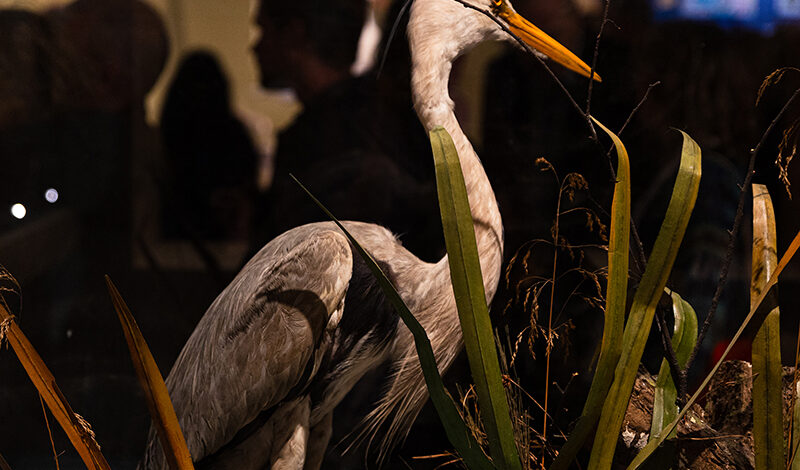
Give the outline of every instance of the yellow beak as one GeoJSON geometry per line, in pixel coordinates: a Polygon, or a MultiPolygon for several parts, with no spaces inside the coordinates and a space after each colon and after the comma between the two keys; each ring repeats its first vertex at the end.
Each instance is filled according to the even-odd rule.
{"type": "Polygon", "coordinates": [[[505,22],[510,30],[527,44],[539,52],[545,54],[552,60],[586,77],[590,77],[598,82],[602,82],[601,78],[596,72],[592,73],[591,68],[568,49],[513,10],[505,1],[495,0],[494,13],[505,22]]]}

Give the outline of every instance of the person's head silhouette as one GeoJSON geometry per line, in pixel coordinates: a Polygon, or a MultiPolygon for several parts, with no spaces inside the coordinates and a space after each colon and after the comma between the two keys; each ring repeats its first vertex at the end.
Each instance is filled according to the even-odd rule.
{"type": "Polygon", "coordinates": [[[262,0],[255,21],[260,30],[260,38],[253,47],[260,71],[262,85],[269,88],[286,87],[293,88],[302,102],[307,103],[317,94],[347,76],[351,65],[355,59],[358,42],[365,16],[365,4],[363,0],[313,0],[309,2],[288,2],[284,0],[262,0]]]}

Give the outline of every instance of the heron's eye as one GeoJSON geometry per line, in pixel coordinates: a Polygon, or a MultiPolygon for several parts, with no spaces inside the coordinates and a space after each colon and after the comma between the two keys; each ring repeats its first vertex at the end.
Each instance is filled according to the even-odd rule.
{"type": "Polygon", "coordinates": [[[499,10],[500,12],[504,6],[505,2],[505,0],[491,0],[492,5],[491,9],[494,14],[498,14],[499,10]]]}

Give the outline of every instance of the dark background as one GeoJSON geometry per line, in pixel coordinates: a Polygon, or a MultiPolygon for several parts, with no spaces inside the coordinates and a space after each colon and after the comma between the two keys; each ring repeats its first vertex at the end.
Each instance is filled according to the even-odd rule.
{"type": "MultiPolygon", "coordinates": [[[[255,190],[253,141],[230,113],[222,74],[200,59],[187,81],[182,114],[209,116],[212,131],[154,128],[145,125],[142,99],[162,70],[170,47],[156,13],[136,2],[117,0],[112,9],[84,0],[69,8],[40,14],[14,10],[0,12],[0,263],[18,277],[23,299],[14,312],[20,325],[52,371],[73,408],[91,423],[113,469],[134,468],[144,446],[149,419],[102,277],[109,273],[132,309],[163,373],[167,373],[200,316],[244,261],[218,247],[227,242],[256,248],[263,242],[256,218],[263,197],[255,190]],[[184,243],[202,261],[198,268],[174,269],[154,255],[152,241],[184,243]],[[28,201],[29,216],[18,221],[7,210],[20,200],[28,201]],[[63,188],[58,203],[48,205],[40,195],[49,187],[63,188]],[[156,221],[157,234],[146,232],[134,206],[156,221]],[[192,155],[175,157],[172,144],[192,155]],[[222,101],[194,99],[215,95],[222,101]]],[[[704,175],[696,208],[670,284],[694,305],[702,320],[710,302],[749,155],[770,122],[800,83],[800,73],[791,71],[754,106],[762,79],[781,66],[800,67],[800,28],[786,24],[767,34],[703,23],[653,23],[646,2],[612,1],[596,64],[604,82],[593,89],[592,114],[617,131],[652,84],[659,80],[622,135],[631,157],[634,215],[645,249],[649,253],[668,200],[680,150],[679,128],[689,133],[704,150],[704,175]]],[[[458,113],[482,113],[479,153],[497,193],[506,228],[506,259],[527,253],[530,240],[549,239],[559,187],[550,173],[539,171],[533,160],[542,156],[552,163],[562,181],[570,171],[584,175],[590,190],[579,192],[575,205],[591,206],[606,224],[612,185],[603,137],[600,148],[591,140],[585,123],[534,59],[510,47],[480,71],[465,70],[466,59],[455,65],[453,93],[458,113]],[[460,108],[458,95],[474,92],[462,85],[470,73],[486,74],[485,104],[481,110],[460,108]]],[[[10,349],[0,349],[0,452],[15,469],[54,468],[48,433],[37,394],[10,349]]],[[[571,300],[557,323],[564,332],[554,355],[554,381],[568,392],[555,395],[558,427],[566,428],[579,410],[590,375],[584,374],[599,342],[602,314],[585,302],[571,300]]],[[[535,248],[530,270],[515,264],[492,305],[496,322],[514,343],[522,333],[516,370],[521,382],[536,400],[542,398],[544,378],[542,338],[529,340],[532,307],[519,297],[532,276],[552,270],[552,248],[535,248]]],[[[713,348],[730,336],[746,313],[748,303],[750,202],[748,198],[729,283],[695,376],[706,370],[713,348]]],[[[518,10],[585,58],[591,57],[601,18],[555,2],[517,1],[518,10]]],[[[797,203],[787,196],[774,164],[781,132],[800,116],[800,104],[795,103],[766,141],[757,161],[755,181],[769,185],[777,213],[779,254],[783,252],[800,226],[797,203]]],[[[413,183],[420,186],[399,210],[422,235],[403,238],[430,260],[441,254],[430,163],[413,163],[413,183]]],[[[435,417],[427,407],[405,444],[384,468],[431,468],[444,460],[413,460],[414,456],[436,454],[449,448],[435,417]]],[[[795,262],[782,277],[780,291],[786,364],[793,363],[800,274],[795,262]]],[[[337,439],[349,432],[380,391],[380,373],[372,374],[337,411],[337,439]]],[[[579,264],[591,272],[604,265],[604,253],[585,248],[583,258],[560,251],[560,273],[579,264]]],[[[581,219],[563,218],[561,231],[573,244],[603,242],[581,219]]],[[[49,417],[61,468],[81,468],[78,456],[49,417]]],[[[329,175],[355,170],[366,179],[383,177],[365,156],[341,168],[324,166],[329,175]]],[[[344,444],[329,451],[329,468],[361,468],[364,461],[359,450],[339,458],[344,444]]],[[[586,100],[586,80],[556,69],[581,106],[586,100]]],[[[334,211],[346,218],[348,209],[380,199],[372,193],[355,200],[334,201],[334,211]]],[[[281,205],[281,211],[323,220],[310,204],[299,197],[296,207],[281,205]]],[[[446,378],[449,384],[469,382],[466,365],[460,359],[446,378]]],[[[410,124],[404,146],[425,149],[425,135],[410,124]]],[[[565,276],[554,309],[558,313],[576,281],[565,276]]],[[[661,357],[655,342],[644,361],[655,372],[661,357]]]]}

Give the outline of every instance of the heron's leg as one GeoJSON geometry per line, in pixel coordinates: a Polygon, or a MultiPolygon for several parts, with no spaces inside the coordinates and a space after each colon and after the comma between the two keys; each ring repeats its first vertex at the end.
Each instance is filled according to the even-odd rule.
{"type": "Polygon", "coordinates": [[[306,460],[304,470],[320,470],[332,433],[332,418],[333,412],[330,412],[318,423],[311,428],[310,434],[308,440],[308,444],[306,460]]]}
{"type": "Polygon", "coordinates": [[[302,470],[305,464],[309,433],[310,398],[306,396],[295,401],[283,405],[272,419],[274,427],[274,439],[272,449],[271,470],[302,470]]]}

